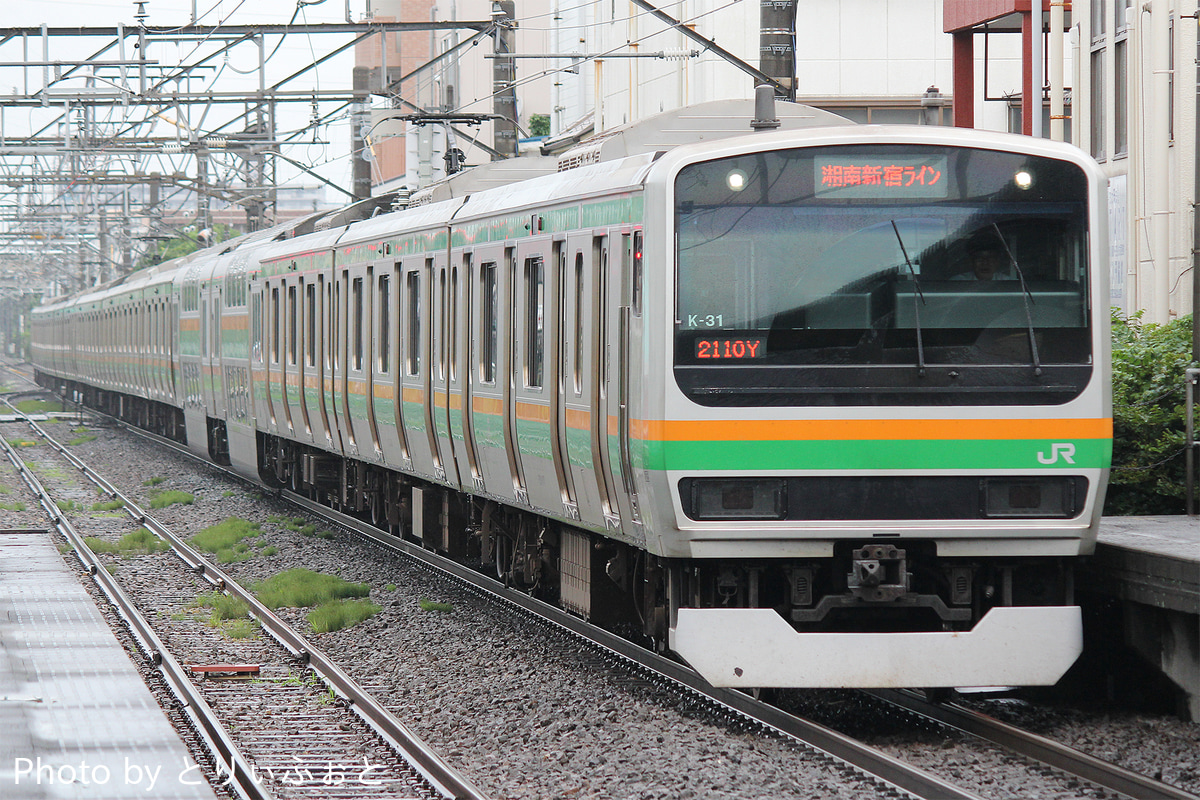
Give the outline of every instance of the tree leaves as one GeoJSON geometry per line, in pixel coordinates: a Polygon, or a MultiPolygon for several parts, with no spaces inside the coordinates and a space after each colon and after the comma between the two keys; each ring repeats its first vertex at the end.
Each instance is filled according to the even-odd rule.
{"type": "Polygon", "coordinates": [[[1165,325],[1143,322],[1141,310],[1126,319],[1114,308],[1112,315],[1114,442],[1113,466],[1104,514],[1116,515],[1181,514],[1185,509],[1185,369],[1196,366],[1191,357],[1191,316],[1179,318],[1165,325]]]}

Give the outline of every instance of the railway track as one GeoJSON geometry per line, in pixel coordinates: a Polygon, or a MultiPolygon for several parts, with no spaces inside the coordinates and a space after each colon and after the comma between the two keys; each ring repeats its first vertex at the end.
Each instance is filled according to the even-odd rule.
{"type": "Polygon", "coordinates": [[[1119,795],[1137,800],[1197,800],[1197,795],[1100,759],[955,703],[931,703],[913,691],[874,690],[865,693],[917,716],[979,738],[994,745],[1005,748],[1063,773],[1074,776],[1119,795]]]}
{"type": "MultiPolygon", "coordinates": [[[[309,499],[285,490],[280,495],[296,506],[339,527],[420,562],[431,570],[454,578],[489,600],[500,602],[579,641],[596,652],[598,660],[630,672],[636,679],[697,697],[710,704],[714,714],[740,726],[755,728],[815,750],[907,796],[922,798],[973,798],[977,795],[827,727],[779,709],[736,690],[714,688],[687,667],[656,654],[413,543],[380,530],[359,519],[332,510],[309,499]]],[[[970,734],[1054,770],[1069,781],[1085,781],[1117,796],[1146,800],[1169,798],[1176,800],[1200,800],[1198,796],[986,717],[961,706],[928,703],[912,692],[876,692],[874,697],[924,718],[970,734]]],[[[131,432],[186,453],[175,444],[129,427],[131,432]]]]}
{"type": "MultiPolygon", "coordinates": [[[[464,567],[454,564],[419,546],[379,531],[359,520],[331,511],[302,497],[285,492],[283,496],[297,506],[337,526],[417,560],[429,570],[448,575],[470,586],[472,591],[519,610],[565,637],[583,637],[597,662],[628,673],[631,679],[683,694],[706,703],[711,713],[736,727],[756,729],[828,755],[833,760],[877,781],[881,790],[912,797],[976,797],[980,796],[829,729],[779,710],[734,690],[714,690],[684,666],[646,651],[464,567]]],[[[985,724],[980,717],[950,705],[930,705],[910,693],[877,693],[879,700],[905,705],[909,712],[982,737],[1027,759],[1033,759],[1062,775],[1067,783],[1081,780],[1114,796],[1141,798],[1196,798],[1191,794],[1099,760],[1013,728],[985,724]],[[957,723],[938,719],[954,715],[957,723]]],[[[178,449],[174,444],[152,437],[146,437],[178,449]]]]}
{"type": "MultiPolygon", "coordinates": [[[[187,570],[218,590],[240,598],[279,646],[282,675],[271,681],[197,684],[195,675],[206,674],[205,667],[189,666],[173,653],[179,641],[168,642],[106,567],[16,449],[0,436],[0,446],[52,521],[130,629],[140,649],[160,673],[213,758],[221,782],[245,800],[270,800],[275,796],[336,798],[409,797],[484,800],[486,796],[423,742],[329,658],[216,565],[209,561],[53,438],[34,421],[26,419],[30,427],[56,454],[98,487],[106,497],[118,502],[129,518],[169,544],[187,570]],[[391,757],[379,757],[362,745],[363,725],[386,747],[391,757]],[[297,678],[288,663],[302,671],[310,669],[317,679],[297,678]],[[345,757],[350,752],[369,753],[359,761],[345,757]],[[357,717],[361,725],[350,724],[347,717],[357,717]]],[[[264,672],[262,665],[206,664],[211,672],[264,672]]]]}
{"type": "MultiPolygon", "coordinates": [[[[640,679],[694,694],[713,704],[717,711],[735,724],[758,728],[772,735],[780,735],[824,753],[908,795],[921,798],[975,798],[975,794],[863,744],[830,728],[760,701],[740,691],[712,687],[689,668],[654,653],[413,544],[374,528],[366,523],[320,506],[309,499],[284,491],[284,495],[298,505],[364,537],[407,554],[509,604],[576,637],[609,660],[619,662],[640,679]]],[[[915,692],[881,690],[866,693],[922,718],[970,734],[1058,772],[1069,781],[1085,781],[1116,796],[1142,800],[1200,800],[1199,796],[954,704],[928,702],[915,692]]]]}

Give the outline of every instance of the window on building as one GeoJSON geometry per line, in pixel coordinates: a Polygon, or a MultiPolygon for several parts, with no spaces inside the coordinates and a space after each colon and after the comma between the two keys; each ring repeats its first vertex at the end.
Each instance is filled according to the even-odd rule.
{"type": "MultiPolygon", "coordinates": [[[[1091,18],[1091,35],[1093,43],[1103,40],[1107,32],[1106,25],[1107,16],[1105,12],[1105,0],[1091,0],[1090,4],[1091,18]]],[[[1118,4],[1121,0],[1117,0],[1118,4]]]]}
{"type": "MultiPolygon", "coordinates": [[[[1127,9],[1132,8],[1132,0],[1113,0],[1112,5],[1114,16],[1114,22],[1113,29],[1115,33],[1122,33],[1128,28],[1127,15],[1127,9]]],[[[1102,5],[1102,2],[1095,2],[1094,5],[1098,6],[1102,5]]]]}
{"type": "Polygon", "coordinates": [[[1114,156],[1118,157],[1128,154],[1128,101],[1127,97],[1128,85],[1128,41],[1124,38],[1114,42],[1114,60],[1115,64],[1114,91],[1114,111],[1113,115],[1114,135],[1114,156]]]}
{"type": "Polygon", "coordinates": [[[1105,66],[1105,48],[1100,48],[1091,53],[1091,78],[1092,82],[1091,105],[1091,136],[1090,149],[1092,156],[1103,161],[1106,154],[1105,149],[1107,125],[1105,66]]]}
{"type": "MultiPolygon", "coordinates": [[[[920,97],[909,99],[890,99],[887,104],[849,99],[835,103],[820,104],[815,106],[821,109],[844,117],[860,124],[922,124],[924,115],[920,97]]],[[[953,117],[950,97],[943,97],[941,106],[931,108],[937,125],[953,126],[953,117]]]]}

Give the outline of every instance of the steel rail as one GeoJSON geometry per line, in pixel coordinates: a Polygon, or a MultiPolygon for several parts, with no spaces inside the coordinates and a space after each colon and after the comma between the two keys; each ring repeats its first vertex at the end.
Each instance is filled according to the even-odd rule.
{"type": "MultiPolygon", "coordinates": [[[[372,541],[393,552],[403,554],[452,579],[487,600],[512,607],[592,647],[651,679],[673,683],[723,709],[726,713],[758,725],[769,732],[819,752],[910,797],[932,800],[983,800],[978,795],[815,722],[800,718],[757,700],[738,690],[713,687],[691,668],[650,651],[559,609],[422,547],[290,491],[278,490],[279,497],[345,530],[372,541]]],[[[185,446],[112,417],[100,414],[133,434],[169,448],[238,481],[262,488],[236,473],[199,457],[185,446]]]]}
{"type": "MultiPolygon", "coordinates": [[[[132,519],[170,544],[176,555],[198,575],[220,590],[232,594],[245,602],[266,631],[290,653],[301,659],[350,705],[352,709],[442,796],[456,800],[489,800],[486,795],[417,736],[324,653],[259,601],[254,595],[165,526],[148,514],[110,482],[48,435],[36,422],[26,417],[26,422],[67,460],[112,498],[121,500],[125,511],[132,519]]],[[[127,425],[126,430],[137,431],[127,425]]]]}
{"type": "Polygon", "coordinates": [[[188,677],[184,668],[169,651],[137,607],[84,541],[70,522],[60,512],[48,492],[8,442],[0,438],[0,445],[29,488],[33,491],[55,527],[71,544],[84,567],[128,625],[138,644],[152,664],[157,668],[186,713],[205,745],[227,777],[228,784],[242,800],[273,800],[273,795],[255,779],[253,769],[204,697],[188,677]]]}
{"type": "Polygon", "coordinates": [[[923,717],[972,735],[1097,785],[1107,790],[1138,800],[1200,800],[1200,796],[1092,756],[1075,749],[955,703],[937,704],[929,702],[915,693],[907,690],[871,690],[866,693],[923,717]]]}
{"type": "Polygon", "coordinates": [[[783,737],[815,749],[912,797],[942,800],[979,800],[979,796],[820,724],[800,718],[761,702],[740,691],[713,687],[689,667],[659,655],[557,608],[413,543],[382,531],[365,522],[328,508],[300,495],[284,490],[281,497],[341,527],[394,551],[399,551],[456,580],[481,595],[504,602],[578,639],[651,678],[678,684],[716,704],[733,715],[745,718],[783,737]]]}

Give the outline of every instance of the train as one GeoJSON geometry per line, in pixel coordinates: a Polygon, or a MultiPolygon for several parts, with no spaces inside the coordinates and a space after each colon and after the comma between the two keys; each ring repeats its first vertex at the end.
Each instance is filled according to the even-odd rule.
{"type": "Polygon", "coordinates": [[[419,191],[380,196],[236,238],[71,295],[48,299],[32,315],[32,357],[41,386],[171,439],[250,480],[323,503],[482,570],[577,615],[621,630],[685,661],[714,685],[734,688],[1048,686],[1065,674],[1082,650],[1082,614],[1073,597],[1073,570],[1094,547],[1112,454],[1106,178],[1090,157],[1070,145],[1022,136],[933,126],[863,126],[803,104],[723,100],[671,111],[580,142],[558,155],[536,155],[474,167],[419,191]],[[972,266],[985,251],[1000,268],[978,275],[972,266]]]}

